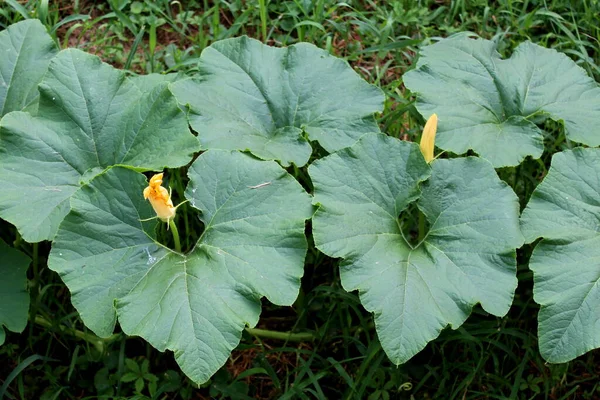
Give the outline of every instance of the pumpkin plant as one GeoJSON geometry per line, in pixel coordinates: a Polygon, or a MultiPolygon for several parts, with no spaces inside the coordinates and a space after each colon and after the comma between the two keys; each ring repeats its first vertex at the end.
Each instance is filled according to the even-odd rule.
{"type": "MultiPolygon", "coordinates": [[[[539,158],[544,150],[542,123],[549,118],[561,123],[567,149],[572,141],[591,146],[600,146],[597,124],[600,118],[600,86],[564,54],[527,42],[518,46],[509,59],[501,59],[493,42],[481,39],[472,39],[463,34],[446,39],[423,49],[416,69],[404,75],[405,84],[417,95],[417,108],[425,115],[436,112],[440,119],[438,147],[460,154],[472,149],[497,167],[518,165],[527,156],[539,158]]],[[[534,299],[541,307],[538,317],[539,346],[542,357],[552,363],[567,362],[584,353],[600,346],[598,286],[600,279],[600,265],[597,261],[597,251],[600,187],[600,157],[597,149],[579,147],[554,154],[549,172],[533,193],[521,217],[521,227],[526,243],[533,243],[538,239],[528,264],[534,275],[534,299]]]]}
{"type": "MultiPolygon", "coordinates": [[[[555,155],[550,172],[534,193],[520,221],[518,195],[496,174],[495,167],[516,166],[527,156],[540,157],[543,149],[543,122],[548,119],[562,122],[567,140],[596,147],[600,140],[594,129],[600,110],[600,88],[565,55],[530,43],[521,44],[509,59],[501,59],[492,42],[459,35],[424,48],[415,70],[404,75],[406,86],[417,96],[416,107],[428,120],[419,145],[382,134],[373,113],[383,111],[383,91],[365,81],[345,62],[306,42],[279,49],[245,37],[219,41],[204,50],[192,75],[132,75],[101,62],[99,58],[76,49],[58,50],[39,21],[21,21],[0,34],[0,50],[7,55],[0,67],[0,217],[13,224],[26,242],[52,241],[47,266],[60,275],[84,324],[99,337],[111,337],[118,322],[123,333],[142,337],[160,351],[171,350],[184,373],[197,383],[206,382],[227,360],[243,332],[259,323],[262,297],[279,306],[292,306],[298,295],[309,241],[304,230],[311,217],[315,248],[338,261],[342,285],[347,291],[358,291],[363,306],[374,315],[377,334],[392,363],[404,363],[448,327],[459,328],[477,303],[488,313],[501,317],[509,311],[517,284],[515,250],[542,237],[529,261],[535,276],[534,299],[540,303],[540,349],[549,362],[564,362],[600,344],[597,328],[598,267],[594,247],[598,235],[599,155],[597,149],[576,149],[555,155]],[[188,202],[203,224],[190,252],[182,252],[177,228],[178,206],[188,202]],[[184,202],[175,205],[165,181],[175,173],[187,174],[188,185],[178,193],[184,202]],[[417,238],[411,238],[402,221],[410,210],[419,213],[417,238]],[[174,236],[174,250],[161,243],[158,226],[165,223],[174,236]],[[434,146],[460,155],[472,149],[482,157],[435,157],[434,146]],[[297,180],[299,170],[307,172],[311,182],[297,180]]],[[[0,240],[0,272],[8,278],[0,282],[0,345],[6,331],[23,331],[27,320],[26,270],[29,258],[0,240]]]]}
{"type": "MultiPolygon", "coordinates": [[[[190,133],[186,117],[170,91],[191,90],[194,98],[210,98],[210,80],[204,79],[206,86],[169,85],[176,76],[130,76],[105,64],[96,57],[74,49],[66,49],[52,58],[38,87],[40,95],[36,113],[17,111],[6,114],[0,125],[0,183],[5,189],[0,195],[0,215],[17,227],[26,241],[53,240],[48,267],[58,272],[72,293],[72,300],[86,326],[100,337],[111,336],[118,320],[124,333],[143,337],[160,350],[171,349],[184,372],[196,382],[205,382],[222,365],[239,341],[243,327],[256,325],[260,312],[260,298],[264,296],[277,305],[291,305],[298,293],[307,246],[303,225],[313,212],[310,197],[296,180],[274,161],[263,161],[204,139],[211,132],[197,125],[200,141],[190,133]],[[175,233],[175,208],[159,173],[148,182],[141,172],[184,166],[202,146],[205,151],[189,168],[189,185],[185,195],[191,206],[200,210],[204,229],[195,247],[187,255],[157,242],[156,224],[167,222],[175,233]]],[[[372,114],[382,106],[382,91],[366,83],[345,63],[310,45],[301,45],[302,55],[293,60],[254,64],[251,58],[243,61],[249,67],[278,69],[298,80],[294,89],[285,94],[298,103],[285,109],[287,124],[260,145],[269,158],[252,146],[233,147],[287,164],[305,164],[312,150],[303,132],[355,135],[379,131],[372,114]],[[345,80],[330,85],[327,90],[344,91],[342,84],[354,86],[372,97],[349,110],[324,97],[314,102],[312,91],[302,83],[315,80],[309,65],[319,65],[345,80]],[[289,150],[290,159],[279,152],[286,141],[305,143],[302,151],[289,150]],[[294,130],[296,136],[280,141],[276,135],[294,130]],[[338,131],[343,122],[349,129],[338,131]]],[[[260,53],[281,52],[244,37],[209,48],[200,63],[210,62],[209,56],[224,45],[238,47],[247,44],[260,53]]],[[[31,47],[44,42],[32,40],[31,47]]]]}

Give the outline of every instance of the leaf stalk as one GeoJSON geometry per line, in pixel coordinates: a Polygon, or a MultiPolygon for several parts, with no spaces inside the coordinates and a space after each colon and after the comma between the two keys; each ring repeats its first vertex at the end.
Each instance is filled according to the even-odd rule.
{"type": "Polygon", "coordinates": [[[181,248],[180,239],[177,227],[173,219],[169,219],[169,226],[173,236],[175,246],[175,250],[180,253],[181,253],[181,248]]]}
{"type": "Polygon", "coordinates": [[[301,333],[283,332],[254,328],[246,328],[246,332],[256,337],[271,339],[281,340],[291,342],[297,342],[312,341],[316,339],[314,333],[307,332],[301,333]]]}
{"type": "Polygon", "coordinates": [[[88,333],[75,329],[70,329],[64,326],[54,324],[42,316],[36,315],[34,320],[35,324],[36,324],[45,328],[54,328],[58,330],[64,334],[70,334],[78,339],[86,341],[92,345],[101,353],[105,353],[105,345],[110,343],[120,338],[122,335],[117,333],[112,335],[107,338],[102,338],[90,333],[88,333]]]}

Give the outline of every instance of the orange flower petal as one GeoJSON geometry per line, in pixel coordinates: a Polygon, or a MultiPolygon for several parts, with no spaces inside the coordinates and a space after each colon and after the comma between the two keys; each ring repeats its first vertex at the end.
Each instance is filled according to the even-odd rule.
{"type": "Polygon", "coordinates": [[[173,205],[172,201],[170,198],[169,191],[160,185],[162,184],[163,173],[153,175],[149,182],[149,186],[145,188],[143,192],[144,198],[149,200],[158,218],[165,222],[168,222],[173,219],[176,213],[176,209],[173,205]]]}

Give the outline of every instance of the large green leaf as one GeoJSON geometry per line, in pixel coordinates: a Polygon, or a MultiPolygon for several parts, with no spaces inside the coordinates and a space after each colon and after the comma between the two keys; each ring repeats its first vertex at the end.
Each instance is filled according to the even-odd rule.
{"type": "Polygon", "coordinates": [[[313,219],[313,233],[316,246],[327,255],[343,259],[340,265],[342,284],[347,291],[358,290],[363,307],[375,313],[376,328],[383,348],[394,363],[403,363],[418,352],[449,323],[454,329],[463,323],[476,303],[492,314],[502,316],[508,311],[517,284],[515,250],[523,241],[518,222],[519,204],[515,193],[498,178],[492,166],[486,161],[475,157],[433,161],[431,169],[426,164],[417,145],[381,135],[367,135],[354,146],[315,162],[308,168],[315,190],[314,202],[320,206],[313,219]],[[430,229],[422,241],[414,247],[404,238],[399,222],[400,213],[413,201],[418,199],[417,205],[430,223],[430,229]]]}
{"type": "Polygon", "coordinates": [[[0,346],[5,342],[5,333],[3,326],[9,330],[15,332],[22,332],[25,328],[27,323],[30,298],[27,289],[27,278],[26,276],[27,268],[30,262],[30,258],[0,240],[0,276],[3,276],[0,280],[0,346]]]}
{"type": "Polygon", "coordinates": [[[404,75],[404,81],[407,87],[417,94],[417,109],[426,117],[438,113],[439,121],[437,143],[438,147],[461,154],[471,149],[491,161],[495,167],[518,165],[526,156],[540,157],[543,151],[543,138],[541,129],[536,125],[548,118],[563,122],[566,136],[571,140],[593,146],[600,145],[600,135],[597,129],[598,116],[600,112],[600,87],[583,70],[564,54],[527,42],[520,44],[509,59],[503,60],[497,52],[494,42],[460,35],[443,40],[422,50],[416,69],[404,75]]]}
{"type": "Polygon", "coordinates": [[[534,299],[541,307],[538,317],[539,324],[538,329],[540,353],[549,362],[566,362],[592,349],[600,347],[600,150],[578,148],[553,155],[551,168],[541,184],[535,190],[521,218],[522,230],[528,243],[540,237],[544,238],[535,247],[528,266],[534,273],[534,299]]]}
{"type": "Polygon", "coordinates": [[[35,102],[38,96],[37,85],[47,71],[50,60],[57,52],[54,42],[40,21],[36,19],[30,19],[13,24],[0,33],[0,53],[2,57],[0,64],[0,117],[12,111],[18,111],[35,102]]]}
{"type": "Polygon", "coordinates": [[[187,255],[176,253],[157,243],[154,234],[155,222],[139,222],[152,216],[154,212],[141,195],[147,180],[142,175],[127,169],[115,167],[97,177],[72,197],[72,209],[61,225],[49,257],[49,267],[58,272],[72,293],[72,301],[87,326],[100,336],[110,336],[118,319],[125,334],[142,336],[159,350],[173,349],[177,361],[185,373],[197,383],[205,382],[222,365],[239,342],[243,327],[257,324],[260,312],[260,298],[264,296],[277,305],[291,305],[298,294],[307,244],[304,234],[305,221],[313,214],[310,198],[298,183],[276,163],[260,161],[240,153],[212,149],[200,156],[192,165],[189,172],[190,182],[186,194],[192,205],[201,210],[205,230],[195,248],[187,255]]]}
{"type": "Polygon", "coordinates": [[[200,76],[173,84],[173,91],[178,100],[190,108],[189,118],[191,126],[198,132],[203,148],[210,148],[248,150],[261,159],[278,160],[285,165],[292,163],[301,166],[307,163],[312,151],[308,140],[315,140],[328,151],[332,152],[351,145],[364,134],[371,132],[380,132],[372,113],[382,111],[384,96],[378,88],[367,83],[356,74],[345,61],[338,59],[308,43],[301,43],[285,48],[269,47],[245,36],[215,43],[203,51],[199,64],[200,76]]]}
{"type": "Polygon", "coordinates": [[[135,84],[121,71],[101,62],[99,58],[70,48],[61,52],[51,61],[48,72],[39,86],[40,98],[38,116],[33,116],[24,112],[13,112],[4,116],[0,122],[0,205],[0,217],[14,224],[28,242],[52,239],[60,223],[69,210],[69,199],[83,183],[105,168],[114,165],[128,165],[140,170],[159,170],[166,166],[175,167],[184,165],[190,161],[193,153],[199,149],[198,140],[190,133],[185,117],[168,89],[168,82],[149,78],[135,84]]]}

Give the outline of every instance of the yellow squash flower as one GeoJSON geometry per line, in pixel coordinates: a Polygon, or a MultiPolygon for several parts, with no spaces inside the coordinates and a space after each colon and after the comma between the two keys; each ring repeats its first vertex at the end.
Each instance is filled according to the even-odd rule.
{"type": "Polygon", "coordinates": [[[169,191],[161,185],[163,181],[163,173],[153,175],[149,182],[149,186],[144,189],[143,194],[145,199],[149,200],[158,218],[165,222],[169,223],[174,217],[176,213],[176,209],[173,205],[169,191]]]}
{"type": "Polygon", "coordinates": [[[420,143],[420,148],[426,162],[429,163],[434,159],[434,147],[435,139],[437,128],[438,119],[436,114],[432,114],[426,123],[423,131],[420,143]]]}

